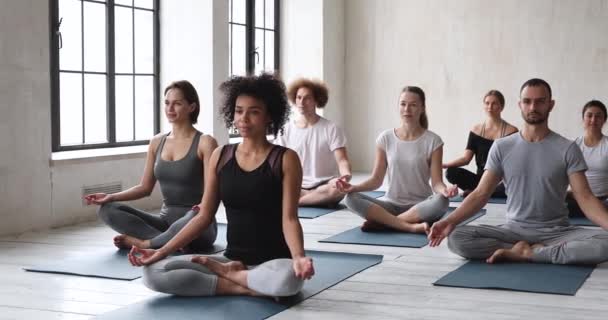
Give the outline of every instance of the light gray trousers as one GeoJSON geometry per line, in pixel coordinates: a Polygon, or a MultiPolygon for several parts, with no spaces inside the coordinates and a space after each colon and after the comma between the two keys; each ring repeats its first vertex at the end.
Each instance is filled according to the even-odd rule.
{"type": "MultiPolygon", "coordinates": [[[[203,265],[189,261],[195,255],[185,255],[166,258],[144,268],[143,279],[145,285],[149,288],[156,291],[183,296],[212,296],[216,294],[218,276],[203,265]]],[[[302,289],[303,281],[295,276],[291,259],[277,259],[268,261],[256,266],[248,266],[247,287],[255,292],[274,297],[279,297],[295,295],[302,289]]],[[[210,258],[223,263],[232,261],[222,255],[211,255],[210,258]]]]}
{"type": "Polygon", "coordinates": [[[425,200],[413,206],[401,206],[388,201],[385,201],[374,198],[361,193],[351,193],[346,196],[345,204],[350,210],[361,217],[367,219],[369,208],[373,203],[383,208],[390,213],[396,216],[408,210],[413,207],[417,210],[422,222],[433,223],[441,219],[448,209],[449,204],[449,200],[441,195],[437,194],[432,195],[425,200]]]}
{"type": "Polygon", "coordinates": [[[476,226],[457,226],[448,238],[448,246],[451,251],[467,259],[485,259],[492,255],[495,251],[502,248],[506,249],[510,248],[519,241],[524,241],[530,244],[543,244],[544,246],[533,250],[532,262],[541,263],[564,264],[597,264],[608,260],[608,231],[571,226],[560,226],[545,228],[524,228],[514,224],[506,224],[499,226],[482,225],[476,226]]]}
{"type": "MultiPolygon", "coordinates": [[[[104,223],[117,232],[145,240],[150,240],[151,248],[160,248],[178,233],[196,214],[190,207],[163,207],[160,215],[149,213],[118,202],[110,202],[100,206],[97,213],[100,218],[104,223]]],[[[217,225],[214,221],[202,234],[188,245],[190,249],[196,251],[207,249],[215,242],[217,235],[217,225]]]]}

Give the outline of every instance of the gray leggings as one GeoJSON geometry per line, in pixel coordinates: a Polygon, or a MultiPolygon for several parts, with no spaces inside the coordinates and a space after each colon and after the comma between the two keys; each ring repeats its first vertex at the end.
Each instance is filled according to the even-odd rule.
{"type": "Polygon", "coordinates": [[[448,209],[449,204],[449,200],[441,195],[437,194],[432,195],[425,200],[413,206],[401,206],[391,202],[385,201],[370,197],[361,193],[351,193],[346,196],[345,204],[351,211],[365,219],[367,219],[369,208],[372,204],[376,204],[395,216],[400,214],[408,210],[413,207],[417,210],[422,222],[433,223],[441,219],[448,209]]]}
{"type": "MultiPolygon", "coordinates": [[[[149,288],[155,291],[183,296],[212,296],[216,294],[218,276],[203,265],[189,261],[194,255],[185,255],[167,258],[144,268],[143,277],[144,284],[149,288]]],[[[256,292],[268,296],[276,297],[291,296],[296,294],[302,289],[303,281],[295,276],[291,259],[276,259],[268,261],[256,266],[248,266],[247,287],[256,292]]],[[[211,255],[210,258],[223,263],[232,261],[222,255],[211,255]]]]}
{"type": "Polygon", "coordinates": [[[545,228],[525,228],[512,224],[506,224],[499,226],[482,225],[476,226],[458,226],[451,234],[448,239],[448,246],[451,251],[465,258],[472,259],[485,259],[492,255],[495,251],[502,248],[506,249],[511,248],[517,241],[525,241],[531,244],[542,244],[546,246],[533,249],[532,261],[539,263],[568,264],[597,264],[608,260],[608,231],[571,226],[560,226],[545,228]]]}
{"type": "MultiPolygon", "coordinates": [[[[152,214],[118,202],[110,202],[100,206],[97,213],[103,222],[111,228],[119,233],[150,241],[151,248],[160,248],[178,233],[196,214],[190,207],[163,207],[160,215],[152,214]]],[[[202,234],[188,245],[190,249],[196,251],[207,249],[215,242],[217,234],[217,225],[214,221],[202,234]]]]}

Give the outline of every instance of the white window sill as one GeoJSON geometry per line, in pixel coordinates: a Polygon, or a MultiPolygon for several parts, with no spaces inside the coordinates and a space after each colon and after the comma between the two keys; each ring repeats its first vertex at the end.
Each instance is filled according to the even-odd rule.
{"type": "Polygon", "coordinates": [[[138,155],[145,154],[148,149],[148,145],[139,145],[137,146],[133,146],[110,148],[104,148],[83,150],[67,151],[55,152],[51,154],[51,164],[67,162],[74,160],[79,160],[118,159],[124,158],[130,155],[138,155]]]}

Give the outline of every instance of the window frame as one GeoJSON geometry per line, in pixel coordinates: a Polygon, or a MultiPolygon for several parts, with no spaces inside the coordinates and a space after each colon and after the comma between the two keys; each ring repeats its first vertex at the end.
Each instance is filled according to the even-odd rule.
{"type": "MultiPolygon", "coordinates": [[[[255,61],[257,52],[255,46],[255,30],[258,29],[273,31],[274,33],[274,72],[279,74],[280,66],[280,0],[265,0],[274,2],[274,29],[267,29],[264,27],[255,27],[255,0],[246,0],[245,13],[245,24],[233,22],[231,18],[233,12],[229,12],[228,19],[228,24],[230,37],[229,66],[229,70],[232,71],[232,40],[232,25],[245,26],[245,57],[243,57],[245,60],[246,75],[253,75],[255,72],[255,61]]],[[[229,10],[232,10],[233,6],[229,4],[229,10]]],[[[232,3],[234,0],[228,0],[232,3]]],[[[233,76],[233,74],[229,74],[229,76],[233,76]]]]}
{"type": "MultiPolygon", "coordinates": [[[[67,71],[60,71],[59,50],[60,43],[59,30],[59,0],[49,0],[49,33],[50,49],[51,117],[51,134],[52,152],[95,149],[142,145],[148,144],[150,139],[116,142],[116,125],[115,112],[116,102],[115,81],[117,73],[115,71],[115,21],[114,6],[141,9],[152,11],[153,27],[153,100],[153,135],[160,132],[160,21],[159,16],[160,0],[153,0],[153,9],[115,4],[114,0],[99,1],[93,0],[79,0],[80,2],[103,3],[106,7],[106,71],[101,73],[106,75],[106,134],[108,142],[101,143],[66,145],[62,147],[60,132],[61,127],[60,114],[60,74],[67,71]]],[[[84,61],[78,74],[99,74],[99,72],[84,71],[84,61]]],[[[137,76],[138,72],[132,75],[137,76]]],[[[135,122],[135,113],[133,117],[135,122]]],[[[83,121],[83,130],[85,125],[83,121]]]]}

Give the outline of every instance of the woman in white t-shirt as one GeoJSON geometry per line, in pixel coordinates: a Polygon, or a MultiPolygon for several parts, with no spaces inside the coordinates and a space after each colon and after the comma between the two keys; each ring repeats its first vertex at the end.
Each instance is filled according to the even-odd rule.
{"type": "MultiPolygon", "coordinates": [[[[576,144],[580,147],[588,167],[588,169],[585,173],[590,187],[593,194],[608,207],[608,136],[603,135],[602,129],[607,119],[607,110],[605,105],[601,101],[593,100],[585,104],[582,110],[583,125],[585,131],[584,135],[575,139],[576,144]]],[[[570,216],[585,216],[571,193],[569,192],[566,200],[570,214],[570,216]]]]}
{"type": "Polygon", "coordinates": [[[366,220],[362,227],[363,231],[384,228],[390,228],[406,232],[423,233],[430,224],[440,219],[448,209],[449,199],[457,194],[457,186],[447,187],[442,180],[442,164],[443,142],[439,136],[428,130],[428,119],[426,115],[425,94],[419,87],[409,86],[403,89],[399,98],[399,109],[401,121],[400,127],[382,132],[376,140],[376,151],[374,167],[371,177],[359,185],[351,185],[343,179],[338,182],[339,190],[348,194],[345,201],[349,209],[366,220]],[[369,197],[359,192],[374,190],[381,186],[386,173],[388,180],[388,190],[384,201],[369,197]]]}
{"type": "Polygon", "coordinates": [[[299,77],[288,86],[287,94],[295,112],[295,119],[285,126],[283,134],[277,137],[274,143],[293,149],[298,154],[303,168],[303,178],[301,192],[298,205],[305,206],[335,206],[345,196],[336,189],[336,182],[340,179],[349,181],[351,177],[351,166],[347,155],[345,134],[341,128],[331,121],[315,113],[317,108],[324,108],[328,100],[328,87],[322,82],[299,77]]]}

